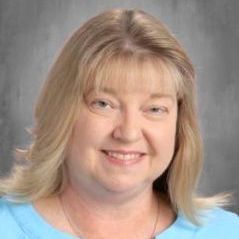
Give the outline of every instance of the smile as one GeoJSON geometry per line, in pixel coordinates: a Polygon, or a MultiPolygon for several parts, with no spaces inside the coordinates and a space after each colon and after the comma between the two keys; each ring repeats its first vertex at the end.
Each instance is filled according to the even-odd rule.
{"type": "Polygon", "coordinates": [[[136,159],[142,156],[142,154],[140,153],[118,153],[110,151],[104,151],[105,153],[106,154],[111,157],[112,157],[122,160],[129,160],[136,159]]]}

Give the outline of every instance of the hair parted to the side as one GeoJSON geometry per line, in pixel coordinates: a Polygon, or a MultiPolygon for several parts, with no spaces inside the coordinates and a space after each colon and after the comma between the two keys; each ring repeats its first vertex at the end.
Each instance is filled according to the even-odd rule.
{"type": "Polygon", "coordinates": [[[35,109],[35,127],[33,131],[33,141],[27,150],[18,151],[25,162],[21,164],[15,164],[9,176],[0,181],[0,196],[6,195],[18,202],[33,200],[59,193],[63,189],[65,180],[63,164],[75,121],[85,94],[91,87],[99,87],[110,78],[109,74],[117,74],[110,71],[112,64],[122,64],[118,74],[123,74],[125,64],[132,64],[140,71],[142,63],[149,62],[158,65],[165,65],[170,71],[177,90],[178,104],[178,115],[175,152],[171,164],[161,177],[154,182],[154,190],[166,192],[176,213],[181,212],[193,223],[198,223],[197,210],[225,202],[225,197],[219,196],[208,198],[198,198],[196,194],[196,188],[202,165],[202,147],[197,118],[195,102],[195,74],[193,66],[180,44],[159,20],[140,10],[114,9],[102,13],[92,18],[76,31],[67,41],[52,67],[44,84],[35,109]]]}

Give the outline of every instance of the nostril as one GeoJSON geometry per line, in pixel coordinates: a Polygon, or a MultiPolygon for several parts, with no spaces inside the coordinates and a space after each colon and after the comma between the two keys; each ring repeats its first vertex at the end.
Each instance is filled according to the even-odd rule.
{"type": "Polygon", "coordinates": [[[101,152],[107,155],[107,152],[105,150],[101,150],[101,152]]]}

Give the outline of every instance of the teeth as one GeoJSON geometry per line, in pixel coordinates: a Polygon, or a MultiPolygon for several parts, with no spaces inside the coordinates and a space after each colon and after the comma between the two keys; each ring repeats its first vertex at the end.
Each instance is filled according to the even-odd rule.
{"type": "Polygon", "coordinates": [[[139,154],[123,154],[112,152],[106,152],[109,156],[122,160],[131,160],[139,157],[141,155],[139,154]]]}

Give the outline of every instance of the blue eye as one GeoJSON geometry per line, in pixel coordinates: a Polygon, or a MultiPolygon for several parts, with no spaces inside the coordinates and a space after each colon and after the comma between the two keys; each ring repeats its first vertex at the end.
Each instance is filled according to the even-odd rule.
{"type": "Polygon", "coordinates": [[[157,114],[163,114],[168,112],[168,109],[166,107],[160,106],[162,107],[158,107],[154,106],[156,107],[152,107],[148,110],[150,110],[150,112],[157,114]]]}
{"type": "Polygon", "coordinates": [[[93,106],[94,106],[98,108],[104,108],[102,109],[106,108],[108,108],[106,107],[111,105],[106,101],[104,100],[95,100],[92,102],[93,106]]]}

